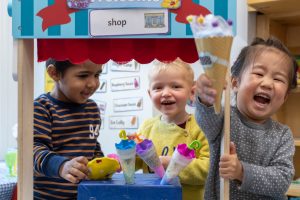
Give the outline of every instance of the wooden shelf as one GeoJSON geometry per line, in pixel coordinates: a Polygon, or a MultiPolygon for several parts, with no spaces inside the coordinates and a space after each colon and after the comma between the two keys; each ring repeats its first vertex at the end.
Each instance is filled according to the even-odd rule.
{"type": "Polygon", "coordinates": [[[282,24],[296,25],[300,25],[300,1],[298,0],[248,0],[248,6],[255,10],[269,16],[270,18],[278,21],[282,24]]]}
{"type": "Polygon", "coordinates": [[[296,147],[300,147],[300,138],[294,138],[294,143],[296,147]]]}
{"type": "Polygon", "coordinates": [[[291,184],[291,185],[288,190],[286,194],[286,195],[296,197],[300,197],[300,184],[291,184]]]}
{"type": "Polygon", "coordinates": [[[285,43],[285,44],[290,50],[294,55],[300,55],[300,39],[299,35],[300,29],[300,0],[247,0],[249,11],[254,11],[258,12],[256,23],[257,22],[257,30],[256,34],[258,37],[267,38],[271,36],[271,35],[276,37],[285,43]]]}

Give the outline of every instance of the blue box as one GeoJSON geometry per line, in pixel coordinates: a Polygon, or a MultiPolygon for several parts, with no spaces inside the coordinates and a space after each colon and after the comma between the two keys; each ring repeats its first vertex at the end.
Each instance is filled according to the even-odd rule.
{"type": "Polygon", "coordinates": [[[135,174],[135,184],[125,184],[125,182],[123,174],[114,174],[112,179],[101,181],[82,181],[78,186],[78,200],[120,200],[124,199],[135,200],[182,200],[182,189],[178,178],[176,185],[160,185],[160,178],[154,174],[135,174]]]}

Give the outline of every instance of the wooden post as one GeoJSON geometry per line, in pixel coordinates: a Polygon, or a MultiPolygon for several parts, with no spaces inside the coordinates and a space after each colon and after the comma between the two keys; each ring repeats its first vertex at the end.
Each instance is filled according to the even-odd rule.
{"type": "MultiPolygon", "coordinates": [[[[230,73],[230,69],[228,69],[226,76],[226,80],[227,84],[225,92],[225,97],[224,116],[224,134],[222,144],[222,152],[225,154],[229,154],[230,152],[230,92],[231,86],[230,73]]],[[[230,198],[230,188],[229,181],[230,180],[221,178],[220,183],[220,199],[223,200],[229,200],[230,198]]]]}
{"type": "Polygon", "coordinates": [[[28,200],[33,199],[33,84],[34,76],[33,78],[34,60],[34,39],[21,39],[17,41],[18,54],[17,58],[18,72],[18,200],[28,200]]]}

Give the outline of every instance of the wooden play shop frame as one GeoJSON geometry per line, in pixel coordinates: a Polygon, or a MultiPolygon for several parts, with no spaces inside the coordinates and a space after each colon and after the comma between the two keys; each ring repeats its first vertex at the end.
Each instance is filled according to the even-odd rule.
{"type": "MultiPolygon", "coordinates": [[[[35,49],[34,39],[41,38],[90,38],[89,34],[79,36],[75,34],[81,31],[81,29],[74,31],[69,31],[70,26],[59,25],[59,26],[50,27],[46,33],[41,30],[42,23],[40,18],[37,19],[35,8],[39,6],[47,6],[42,4],[43,1],[32,0],[22,1],[13,0],[13,35],[16,39],[17,47],[17,60],[18,82],[18,199],[23,200],[28,200],[33,199],[33,108],[34,86],[34,47],[35,49]],[[21,11],[22,7],[24,11],[30,11],[33,16],[31,16],[21,11]],[[67,36],[68,31],[72,34],[67,36]],[[24,31],[24,35],[20,33],[24,31]]],[[[236,22],[236,0],[214,0],[209,2],[209,5],[203,5],[212,11],[216,14],[221,15],[226,10],[227,15],[223,18],[229,18],[236,22]]],[[[192,36],[186,26],[175,22],[175,14],[171,12],[170,16],[171,22],[171,31],[178,31],[179,30],[177,26],[184,28],[184,32],[179,33],[183,35],[177,35],[177,33],[173,32],[168,35],[156,35],[148,36],[146,34],[143,38],[191,38],[192,36]]],[[[187,2],[197,2],[197,0],[182,0],[182,6],[187,6],[187,2]]],[[[229,122],[227,122],[226,128],[229,134],[229,122]]],[[[77,20],[74,24],[74,30],[77,26],[77,20]]],[[[228,146],[227,150],[229,153],[229,140],[227,140],[228,146]]],[[[54,3],[56,1],[48,0],[48,4],[50,2],[54,3]]],[[[82,15],[82,11],[79,15],[78,20],[82,15]]],[[[229,99],[229,90],[226,95],[229,99]]],[[[227,186],[228,187],[227,191],[229,191],[229,182],[227,186]]],[[[73,16],[71,22],[75,21],[73,16]]],[[[57,2],[65,0],[56,0],[57,2]]]]}

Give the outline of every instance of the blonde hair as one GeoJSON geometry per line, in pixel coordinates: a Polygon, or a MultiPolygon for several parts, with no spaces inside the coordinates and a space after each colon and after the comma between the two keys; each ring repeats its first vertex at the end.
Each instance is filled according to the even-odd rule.
{"type": "Polygon", "coordinates": [[[152,78],[162,72],[165,72],[171,69],[175,69],[173,68],[180,70],[184,73],[185,73],[185,80],[191,85],[195,84],[194,83],[194,72],[191,66],[187,63],[183,61],[179,58],[178,58],[172,62],[166,63],[158,61],[153,61],[153,64],[151,69],[148,74],[149,83],[151,84],[152,80],[152,78]]]}

